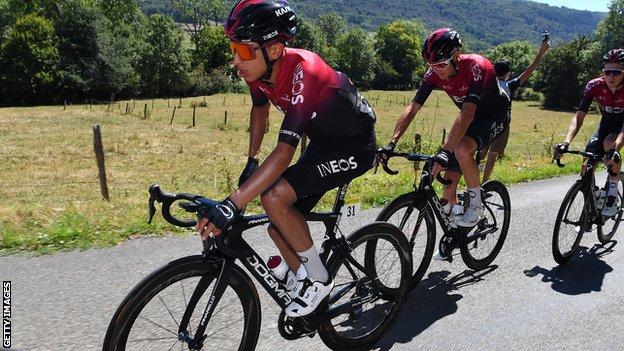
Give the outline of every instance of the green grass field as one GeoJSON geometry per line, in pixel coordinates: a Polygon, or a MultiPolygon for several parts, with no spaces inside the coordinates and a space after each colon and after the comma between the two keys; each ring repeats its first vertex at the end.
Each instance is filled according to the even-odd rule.
{"type": "MultiPolygon", "coordinates": [[[[151,226],[146,223],[147,188],[151,183],[159,183],[167,191],[198,193],[219,199],[233,191],[245,162],[248,143],[247,129],[250,100],[244,93],[182,99],[173,124],[169,125],[173,108],[180,103],[177,99],[120,102],[112,105],[69,105],[65,111],[63,106],[0,109],[0,253],[30,250],[39,252],[112,245],[132,236],[181,232],[158,217],[151,226]],[[111,202],[104,201],[101,196],[93,147],[92,125],[101,124],[111,202]],[[206,106],[196,108],[196,128],[192,127],[192,105],[206,106]],[[126,106],[133,111],[125,115],[126,106]],[[227,125],[223,119],[227,110],[227,125]],[[144,118],[145,104],[148,116],[144,118]]],[[[579,171],[580,160],[568,156],[569,167],[561,169],[550,163],[551,146],[563,138],[572,113],[542,110],[536,102],[514,102],[511,135],[505,158],[497,166],[492,177],[508,184],[579,171]]],[[[402,172],[397,176],[370,172],[351,183],[347,202],[361,202],[364,207],[381,206],[397,195],[410,190],[413,186],[414,172],[411,164],[397,160],[391,165],[402,172]]],[[[398,150],[411,151],[414,145],[412,134],[421,133],[423,151],[432,152],[440,145],[443,128],[449,128],[458,111],[449,98],[439,92],[434,92],[399,144],[398,150]]],[[[413,96],[413,92],[368,91],[364,94],[373,104],[379,119],[376,127],[379,144],[385,144],[389,139],[398,116],[413,96]]],[[[272,107],[270,129],[265,138],[262,153],[265,157],[274,147],[282,116],[272,107]]],[[[599,120],[599,115],[589,115],[572,147],[583,147],[599,120]]],[[[334,199],[328,194],[320,205],[326,208],[334,199]]],[[[257,200],[248,209],[252,212],[262,211],[257,200]]]]}

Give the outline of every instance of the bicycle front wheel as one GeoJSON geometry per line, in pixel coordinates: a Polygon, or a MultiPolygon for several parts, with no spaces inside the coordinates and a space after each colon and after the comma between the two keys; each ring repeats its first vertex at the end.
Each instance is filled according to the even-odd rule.
{"type": "Polygon", "coordinates": [[[434,217],[429,206],[425,205],[423,211],[419,211],[420,204],[415,203],[414,198],[414,193],[407,193],[398,197],[382,209],[376,220],[390,223],[396,226],[403,232],[407,239],[409,244],[412,256],[413,270],[409,288],[411,292],[418,285],[427,270],[432,258],[435,245],[436,230],[434,217]]]}
{"type": "MultiPolygon", "coordinates": [[[[221,264],[216,261],[205,262],[201,256],[190,256],[172,262],[152,273],[137,285],[120,305],[109,325],[103,347],[103,351],[146,350],[172,350],[189,349],[188,338],[193,338],[205,310],[210,301],[211,293],[219,275],[221,264]],[[184,319],[185,311],[188,316],[184,319]]],[[[260,327],[260,307],[257,291],[247,275],[238,266],[234,266],[231,277],[224,293],[217,305],[204,334],[206,338],[203,344],[205,348],[212,350],[250,350],[254,349],[258,339],[260,327]]]]}
{"type": "Polygon", "coordinates": [[[476,270],[484,269],[490,265],[499,253],[505,241],[509,227],[511,210],[509,195],[505,186],[499,181],[492,180],[487,182],[482,185],[482,200],[485,211],[485,217],[472,229],[463,233],[459,245],[463,261],[470,268],[476,270]]]}
{"type": "Polygon", "coordinates": [[[552,249],[553,257],[556,262],[561,265],[566,264],[578,249],[583,233],[586,228],[587,214],[585,213],[586,195],[581,189],[581,184],[577,181],[568,191],[563,200],[557,215],[553,232],[552,249]]]}
{"type": "Polygon", "coordinates": [[[405,300],[412,269],[408,243],[401,231],[394,226],[384,222],[376,222],[359,229],[346,239],[351,246],[347,256],[338,250],[329,259],[327,264],[328,270],[335,283],[335,287],[330,295],[328,311],[350,305],[345,312],[320,325],[318,332],[325,344],[333,350],[354,350],[370,347],[382,338],[398,315],[405,300]],[[374,255],[371,256],[371,249],[367,249],[370,245],[375,246],[374,255]],[[388,293],[389,288],[393,293],[388,293]]]}

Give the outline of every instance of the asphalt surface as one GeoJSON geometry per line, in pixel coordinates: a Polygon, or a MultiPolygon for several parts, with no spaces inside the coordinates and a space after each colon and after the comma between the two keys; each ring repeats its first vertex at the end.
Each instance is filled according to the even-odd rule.
{"type": "MultiPolygon", "coordinates": [[[[624,344],[624,279],[623,250],[617,243],[621,237],[621,228],[611,244],[600,248],[594,231],[583,237],[581,254],[565,267],[558,267],[551,255],[552,228],[561,200],[577,176],[561,178],[527,183],[511,186],[512,219],[508,237],[500,254],[488,270],[475,273],[467,269],[459,258],[450,263],[433,261],[420,285],[410,294],[409,299],[393,328],[374,349],[379,350],[525,350],[546,349],[569,350],[606,350],[621,349],[624,344]]],[[[28,254],[19,254],[0,258],[0,279],[12,281],[12,342],[14,350],[100,350],[107,326],[115,310],[125,296],[145,275],[171,260],[201,252],[200,241],[195,235],[185,237],[141,238],[110,248],[61,253],[36,257],[28,254]]],[[[256,350],[326,350],[319,337],[287,341],[281,338],[276,329],[278,308],[265,292],[259,290],[262,306],[262,330],[256,350]]],[[[245,236],[261,256],[266,258],[277,251],[264,231],[260,230],[245,236]]],[[[341,228],[346,233],[374,219],[379,210],[369,210],[342,223],[341,228]]],[[[316,243],[321,240],[319,227],[313,227],[316,243]]]]}

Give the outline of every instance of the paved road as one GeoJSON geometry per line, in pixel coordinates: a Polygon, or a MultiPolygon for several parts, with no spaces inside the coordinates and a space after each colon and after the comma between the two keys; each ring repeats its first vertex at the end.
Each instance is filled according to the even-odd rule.
{"type": "MultiPolygon", "coordinates": [[[[596,248],[596,234],[586,235],[582,244],[588,249],[568,267],[558,267],[551,258],[550,245],[553,222],[560,202],[575,176],[516,185],[510,189],[513,212],[509,236],[492,269],[475,275],[458,260],[451,263],[433,262],[419,287],[410,295],[408,303],[391,332],[377,345],[376,350],[500,350],[504,349],[519,350],[551,349],[564,350],[604,350],[621,349],[624,344],[624,278],[623,249],[616,243],[610,248],[596,248]]],[[[13,346],[18,350],[99,350],[108,323],[116,307],[131,288],[146,274],[170,260],[186,255],[199,253],[200,247],[197,237],[144,238],[130,241],[116,247],[35,257],[16,255],[0,258],[0,279],[13,281],[13,346]]],[[[263,325],[257,350],[326,350],[319,337],[288,342],[278,336],[275,324],[277,310],[266,293],[261,292],[263,325]]],[[[259,249],[260,256],[267,257],[276,251],[262,232],[247,236],[259,249]]],[[[343,230],[347,232],[375,217],[378,210],[364,211],[359,219],[343,223],[343,230]]]]}

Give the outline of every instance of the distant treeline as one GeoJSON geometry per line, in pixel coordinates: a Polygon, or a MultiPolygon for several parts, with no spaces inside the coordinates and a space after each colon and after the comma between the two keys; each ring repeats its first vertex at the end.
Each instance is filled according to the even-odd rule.
{"type": "MultiPolygon", "coordinates": [[[[137,0],[0,0],[0,105],[30,105],[89,99],[108,101],[112,99],[208,95],[220,92],[243,91],[245,87],[230,66],[231,53],[222,28],[211,24],[224,21],[232,1],[218,0],[169,0],[168,5],[186,23],[178,24],[171,16],[160,14],[147,15],[141,9],[137,0]]],[[[297,36],[291,46],[305,48],[317,52],[333,67],[348,74],[360,89],[415,89],[426,68],[420,54],[423,39],[431,28],[415,20],[399,20],[380,25],[373,33],[348,24],[341,15],[332,12],[322,14],[313,20],[300,17],[297,36]]],[[[609,14],[600,21],[593,35],[582,37],[555,46],[545,57],[530,85],[544,94],[546,107],[571,108],[578,103],[585,82],[599,73],[601,56],[610,48],[624,46],[624,0],[613,0],[609,14]]],[[[534,44],[524,41],[510,41],[488,49],[485,53],[491,60],[507,59],[512,61],[512,74],[519,74],[530,62],[538,49],[534,44]]],[[[463,51],[470,52],[474,42],[467,38],[463,51]]],[[[539,40],[539,30],[534,35],[539,40]]]]}

